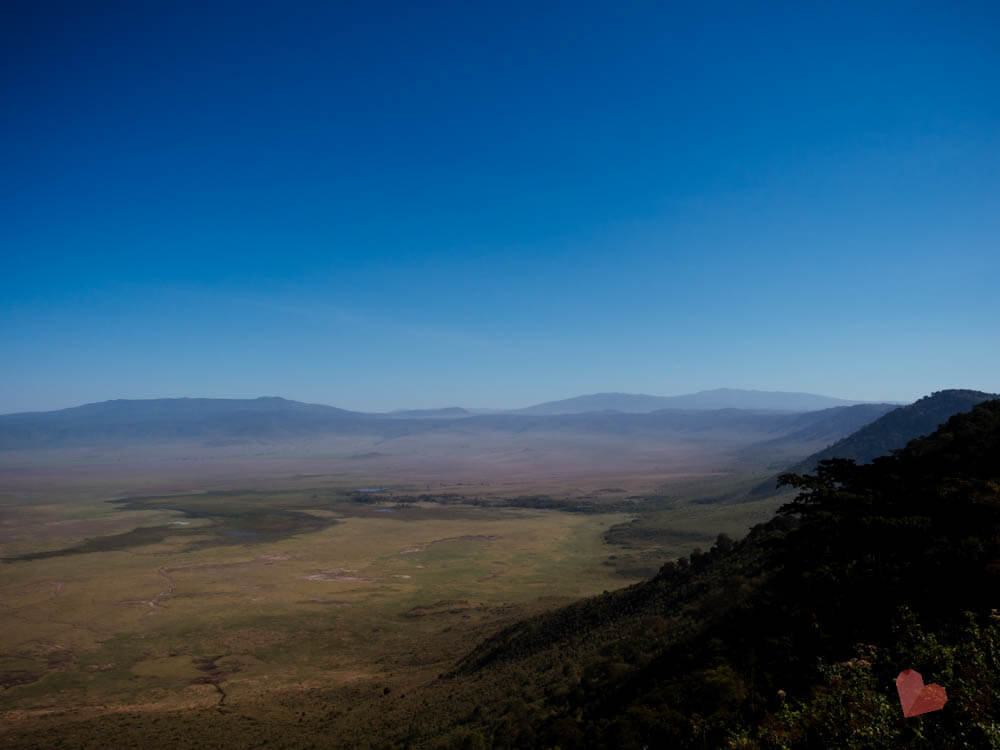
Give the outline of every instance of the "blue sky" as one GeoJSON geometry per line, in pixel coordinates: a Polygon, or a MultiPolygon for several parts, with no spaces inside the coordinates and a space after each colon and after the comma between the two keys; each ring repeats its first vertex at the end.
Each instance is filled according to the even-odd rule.
{"type": "Polygon", "coordinates": [[[0,11],[4,116],[0,124],[0,412],[56,408],[111,398],[275,395],[368,410],[453,405],[510,407],[600,390],[672,394],[722,386],[819,392],[849,398],[907,400],[947,386],[1000,390],[1000,11],[994,3],[673,4],[669,3],[446,3],[423,9],[402,3],[103,3],[13,2],[0,11]]]}

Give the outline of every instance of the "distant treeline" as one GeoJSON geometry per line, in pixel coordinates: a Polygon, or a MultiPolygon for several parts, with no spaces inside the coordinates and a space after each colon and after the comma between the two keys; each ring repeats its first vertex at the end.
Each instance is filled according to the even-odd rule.
{"type": "Polygon", "coordinates": [[[488,498],[468,496],[450,493],[438,494],[427,493],[416,495],[391,495],[371,493],[358,493],[353,496],[353,502],[372,505],[392,502],[402,506],[415,503],[433,503],[445,505],[466,505],[497,508],[504,507],[560,510],[565,512],[580,513],[604,513],[627,512],[635,509],[635,503],[628,501],[608,501],[588,502],[578,498],[570,499],[559,499],[546,495],[534,495],[505,498],[492,497],[488,498]]]}

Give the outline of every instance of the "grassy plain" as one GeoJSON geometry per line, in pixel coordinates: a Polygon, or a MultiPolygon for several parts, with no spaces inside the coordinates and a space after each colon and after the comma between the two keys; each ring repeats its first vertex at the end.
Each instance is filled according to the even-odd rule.
{"type": "Polygon", "coordinates": [[[136,483],[137,473],[98,472],[64,482],[56,473],[13,478],[0,505],[0,746],[52,745],[245,746],[264,741],[298,747],[379,744],[373,723],[419,721],[423,696],[445,701],[437,678],[483,638],[526,615],[634,582],[670,558],[708,544],[720,530],[736,536],[774,509],[770,502],[731,506],[690,502],[733,483],[726,475],[655,477],[552,477],[509,483],[426,478],[379,492],[359,493],[356,488],[381,486],[370,478],[297,471],[246,482],[254,489],[240,489],[238,471],[209,476],[195,492],[174,479],[136,483]],[[138,488],[162,493],[122,496],[122,490],[138,488]]]}

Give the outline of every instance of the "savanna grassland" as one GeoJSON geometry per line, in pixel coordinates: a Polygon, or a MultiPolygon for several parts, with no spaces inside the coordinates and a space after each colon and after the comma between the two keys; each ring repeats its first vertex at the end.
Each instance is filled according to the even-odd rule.
{"type": "Polygon", "coordinates": [[[246,461],[201,468],[202,487],[175,470],[158,475],[139,466],[82,461],[60,472],[39,468],[7,471],[0,529],[0,709],[3,746],[246,746],[261,742],[290,746],[374,744],[424,720],[423,704],[449,700],[440,677],[481,641],[509,624],[589,595],[620,588],[652,573],[666,560],[709,545],[719,531],[738,535],[773,512],[774,500],[733,506],[689,502],[739,485],[727,474],[538,477],[509,482],[428,480],[382,484],[359,473],[346,477],[304,472],[298,464],[280,471],[246,461]],[[134,487],[158,491],[132,495],[134,487]]]}

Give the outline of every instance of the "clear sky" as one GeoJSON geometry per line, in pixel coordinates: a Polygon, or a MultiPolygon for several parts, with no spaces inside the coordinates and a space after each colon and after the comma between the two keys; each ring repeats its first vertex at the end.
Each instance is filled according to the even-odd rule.
{"type": "Polygon", "coordinates": [[[948,386],[1000,391],[1000,6],[994,2],[885,3],[449,2],[428,6],[387,2],[8,2],[0,9],[0,261],[0,412],[55,408],[112,398],[275,395],[367,410],[454,405],[510,407],[601,390],[672,394],[722,386],[818,392],[847,398],[908,400],[948,386]]]}

